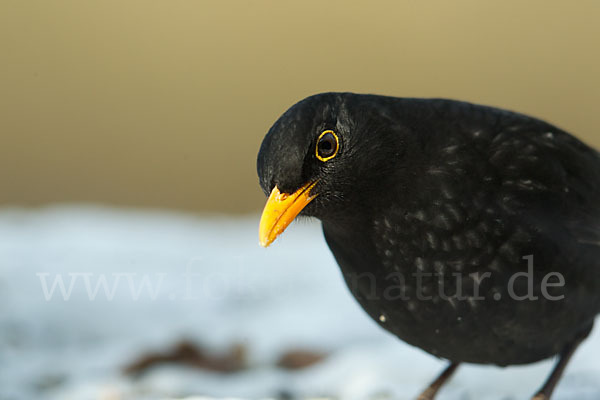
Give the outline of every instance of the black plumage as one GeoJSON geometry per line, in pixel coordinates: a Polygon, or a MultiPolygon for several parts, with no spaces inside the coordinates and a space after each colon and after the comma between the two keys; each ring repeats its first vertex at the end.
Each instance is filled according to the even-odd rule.
{"type": "MultiPolygon", "coordinates": [[[[462,362],[504,365],[530,363],[562,353],[565,364],[577,344],[587,335],[600,308],[600,154],[565,131],[536,118],[500,109],[451,100],[398,98],[346,93],[324,93],[304,99],[285,112],[269,131],[262,144],[257,163],[261,187],[266,193],[309,194],[300,214],[320,218],[326,240],[354,297],[374,320],[401,339],[456,364],[462,362]],[[336,154],[328,160],[318,155],[335,145],[336,154]],[[330,130],[338,142],[320,136],[330,130]]],[[[537,399],[548,398],[558,377],[539,391],[537,399]]],[[[272,241],[286,226],[275,229],[272,241]]],[[[422,396],[433,398],[437,388],[422,396]]]]}

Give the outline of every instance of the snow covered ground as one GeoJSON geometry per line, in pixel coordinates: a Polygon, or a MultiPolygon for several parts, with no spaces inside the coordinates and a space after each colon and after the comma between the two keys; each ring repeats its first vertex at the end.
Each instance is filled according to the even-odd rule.
{"type": "MultiPolygon", "coordinates": [[[[399,341],[371,322],[346,290],[337,267],[324,242],[319,225],[313,222],[296,223],[266,251],[257,245],[257,217],[203,217],[171,213],[74,206],[31,210],[6,209],[0,212],[0,400],[43,399],[96,399],[115,400],[202,397],[272,398],[411,399],[438,373],[445,363],[399,341]],[[249,368],[238,373],[224,374],[171,365],[158,366],[139,377],[124,376],[121,369],[144,353],[165,350],[181,339],[189,339],[218,353],[226,351],[232,343],[243,343],[248,349],[249,368]],[[274,366],[279,356],[290,347],[326,352],[330,355],[322,362],[294,372],[274,366]]],[[[528,399],[551,369],[551,360],[526,367],[499,368],[476,366],[463,366],[438,398],[442,400],[528,399]]],[[[597,329],[576,354],[556,392],[556,399],[600,399],[600,334],[597,329]]]]}

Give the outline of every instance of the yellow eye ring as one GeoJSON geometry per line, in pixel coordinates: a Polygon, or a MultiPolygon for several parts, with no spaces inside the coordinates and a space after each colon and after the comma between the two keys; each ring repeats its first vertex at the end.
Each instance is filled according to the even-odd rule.
{"type": "Polygon", "coordinates": [[[317,140],[317,142],[315,150],[315,154],[318,159],[323,162],[327,161],[333,158],[337,155],[339,148],[339,139],[335,132],[331,130],[326,130],[322,132],[317,140]]]}

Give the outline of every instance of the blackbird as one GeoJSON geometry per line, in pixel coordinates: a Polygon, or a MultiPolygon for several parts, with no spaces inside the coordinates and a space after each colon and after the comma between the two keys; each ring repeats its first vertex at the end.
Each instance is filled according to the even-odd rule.
{"type": "Polygon", "coordinates": [[[298,214],[321,219],[324,236],[355,299],[377,323],[406,342],[451,363],[418,398],[431,400],[460,363],[494,364],[500,366],[530,363],[558,355],[557,365],[533,398],[548,400],[574,350],[589,333],[600,307],[600,154],[565,131],[536,118],[496,108],[446,99],[401,98],[347,93],[322,93],[307,98],[290,107],[273,125],[263,140],[256,162],[260,184],[268,199],[259,224],[260,245],[268,246],[298,214]]]}

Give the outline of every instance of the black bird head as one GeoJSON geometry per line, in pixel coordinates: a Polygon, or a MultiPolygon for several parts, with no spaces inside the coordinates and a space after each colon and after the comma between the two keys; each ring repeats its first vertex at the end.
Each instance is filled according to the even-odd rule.
{"type": "Polygon", "coordinates": [[[381,193],[386,190],[386,180],[403,169],[398,163],[408,162],[404,156],[413,145],[407,127],[398,125],[399,118],[395,115],[397,107],[392,107],[391,98],[347,93],[323,93],[306,98],[288,109],[275,123],[264,138],[258,155],[257,166],[261,187],[269,197],[262,216],[260,226],[260,244],[266,247],[285,229],[298,214],[316,217],[324,221],[341,221],[352,217],[363,211],[363,207],[373,207],[381,193]]]}

